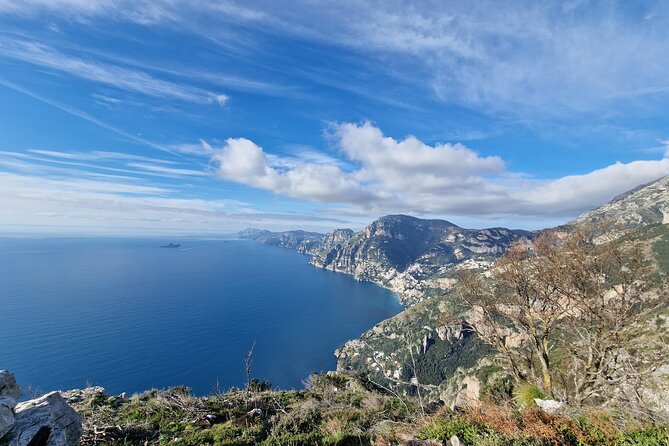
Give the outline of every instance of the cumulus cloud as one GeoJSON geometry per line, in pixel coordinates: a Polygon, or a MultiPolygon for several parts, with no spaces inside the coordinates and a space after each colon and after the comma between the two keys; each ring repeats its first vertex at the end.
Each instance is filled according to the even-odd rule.
{"type": "Polygon", "coordinates": [[[213,158],[217,166],[217,172],[221,178],[251,186],[272,191],[282,195],[319,202],[338,202],[345,196],[347,202],[355,203],[362,206],[366,203],[371,203],[375,198],[371,192],[361,188],[357,180],[351,175],[334,165],[311,163],[274,163],[286,165],[294,164],[290,167],[271,166],[268,156],[261,147],[246,138],[230,138],[213,158]]]}
{"type": "Polygon", "coordinates": [[[276,155],[269,156],[263,149],[247,138],[229,139],[213,158],[217,174],[223,179],[274,192],[280,195],[334,205],[344,205],[340,212],[358,214],[401,212],[428,214],[476,216],[490,218],[503,216],[536,217],[572,217],[597,206],[638,185],[669,174],[669,159],[617,163],[588,173],[547,180],[532,179],[522,173],[508,171],[503,160],[496,156],[483,156],[461,144],[438,144],[431,146],[412,136],[399,140],[384,135],[381,130],[369,123],[357,124],[346,123],[336,126],[332,134],[345,162],[331,163],[286,160],[276,155]],[[347,171],[340,165],[351,165],[347,171]]]}
{"type": "Polygon", "coordinates": [[[461,144],[440,144],[433,146],[428,146],[412,135],[400,141],[384,136],[381,130],[368,123],[360,125],[348,123],[338,126],[334,134],[343,153],[350,161],[357,162],[361,167],[356,173],[355,177],[369,182],[382,184],[384,189],[390,191],[432,191],[436,192],[459,187],[465,187],[472,180],[481,175],[502,173],[505,167],[504,162],[498,156],[481,157],[474,151],[461,144]]]}

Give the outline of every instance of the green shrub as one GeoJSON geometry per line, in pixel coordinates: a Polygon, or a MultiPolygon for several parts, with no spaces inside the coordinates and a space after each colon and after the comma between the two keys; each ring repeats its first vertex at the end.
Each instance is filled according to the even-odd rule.
{"type": "Polygon", "coordinates": [[[535,385],[528,382],[519,384],[515,387],[514,391],[514,395],[515,399],[519,406],[524,407],[522,408],[536,407],[535,399],[543,399],[547,396],[535,385]]]}
{"type": "Polygon", "coordinates": [[[478,444],[477,441],[482,437],[484,437],[491,433],[491,430],[476,423],[472,423],[464,417],[459,416],[448,418],[436,418],[430,424],[424,428],[423,438],[435,439],[445,441],[449,440],[454,435],[466,444],[478,444]]]}

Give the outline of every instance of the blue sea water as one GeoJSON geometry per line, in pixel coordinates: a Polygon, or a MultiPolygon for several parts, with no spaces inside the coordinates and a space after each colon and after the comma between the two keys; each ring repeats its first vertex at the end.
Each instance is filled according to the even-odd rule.
{"type": "Polygon", "coordinates": [[[402,308],[393,294],[371,283],[359,282],[346,275],[317,269],[308,264],[308,257],[288,249],[266,246],[248,240],[171,240],[182,244],[180,248],[158,248],[166,240],[117,238],[0,238],[0,368],[15,372],[20,385],[43,391],[81,387],[88,384],[104,386],[110,393],[133,392],[186,384],[198,395],[211,393],[218,382],[222,389],[245,384],[243,361],[251,344],[256,341],[252,370],[254,377],[269,379],[276,388],[297,388],[311,372],[335,368],[334,350],[379,322],[398,313],[402,308]]]}

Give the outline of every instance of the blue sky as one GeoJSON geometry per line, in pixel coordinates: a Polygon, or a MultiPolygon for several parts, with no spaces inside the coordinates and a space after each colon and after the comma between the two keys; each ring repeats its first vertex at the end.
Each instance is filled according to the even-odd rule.
{"type": "Polygon", "coordinates": [[[252,226],[273,229],[359,227],[389,212],[445,218],[465,227],[506,226],[534,229],[563,223],[635,186],[669,174],[669,5],[665,2],[533,2],[273,1],[239,2],[162,1],[0,0],[0,233],[127,234],[217,234],[252,226]]]}

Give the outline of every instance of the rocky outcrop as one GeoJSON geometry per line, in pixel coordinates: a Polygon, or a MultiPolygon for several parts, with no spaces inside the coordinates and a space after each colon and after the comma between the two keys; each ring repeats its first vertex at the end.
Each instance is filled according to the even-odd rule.
{"type": "Polygon", "coordinates": [[[612,228],[619,226],[630,228],[636,228],[656,224],[669,224],[669,175],[654,182],[640,186],[615,198],[610,202],[596,209],[586,213],[574,220],[569,224],[603,223],[612,228]]]}
{"type": "Polygon", "coordinates": [[[255,240],[263,244],[295,249],[299,252],[308,254],[319,244],[324,234],[299,230],[292,231],[278,232],[249,228],[237,233],[240,238],[255,240]]]}
{"type": "Polygon", "coordinates": [[[14,424],[14,415],[13,410],[15,406],[13,406],[14,400],[4,397],[0,399],[0,439],[9,432],[14,424]]]}
{"type": "Polygon", "coordinates": [[[106,390],[102,387],[98,386],[94,386],[81,389],[77,389],[61,392],[61,396],[65,399],[68,404],[73,405],[79,404],[85,401],[92,400],[96,398],[103,399],[107,398],[106,390]]]}
{"type": "Polygon", "coordinates": [[[430,296],[440,294],[454,284],[459,269],[488,269],[496,258],[503,254],[512,242],[531,238],[532,232],[495,228],[479,230],[463,229],[445,220],[428,220],[402,215],[390,215],[378,219],[358,233],[348,229],[338,229],[327,234],[299,231],[272,232],[258,229],[247,229],[238,233],[241,238],[252,239],[264,244],[296,249],[300,253],[311,255],[313,266],[353,275],[359,280],[372,281],[399,294],[402,304],[412,305],[430,296]]]}
{"type": "Polygon", "coordinates": [[[325,235],[316,246],[314,246],[308,254],[313,255],[315,259],[319,259],[326,258],[334,253],[339,252],[342,248],[355,234],[351,229],[337,229],[325,235]]]}
{"type": "Polygon", "coordinates": [[[546,413],[553,414],[559,413],[565,403],[559,401],[550,399],[546,399],[534,398],[535,403],[540,410],[546,413]]]}
{"type": "Polygon", "coordinates": [[[0,370],[0,397],[8,397],[13,399],[18,400],[20,396],[20,390],[16,382],[14,375],[4,370],[0,370]]]}
{"type": "Polygon", "coordinates": [[[531,232],[496,228],[480,230],[463,229],[445,220],[428,220],[402,215],[393,215],[380,218],[356,234],[341,234],[339,241],[313,251],[312,265],[354,275],[357,279],[375,282],[399,294],[404,305],[414,304],[431,295],[440,294],[454,283],[453,279],[459,269],[487,269],[514,241],[531,237],[531,232]]]}
{"type": "Polygon", "coordinates": [[[10,431],[15,422],[14,409],[20,396],[20,390],[16,382],[14,375],[4,370],[0,370],[0,439],[10,431]]]}
{"type": "Polygon", "coordinates": [[[51,392],[39,398],[18,404],[16,408],[16,417],[14,425],[9,433],[6,440],[8,446],[73,446],[77,444],[82,433],[82,418],[75,410],[70,407],[62,396],[57,392],[51,392]]]}
{"type": "Polygon", "coordinates": [[[82,433],[82,418],[67,402],[58,392],[52,392],[38,398],[23,402],[17,403],[20,394],[20,390],[13,375],[5,371],[0,371],[0,446],[72,446],[77,445],[82,433]]]}

